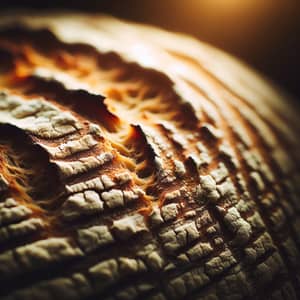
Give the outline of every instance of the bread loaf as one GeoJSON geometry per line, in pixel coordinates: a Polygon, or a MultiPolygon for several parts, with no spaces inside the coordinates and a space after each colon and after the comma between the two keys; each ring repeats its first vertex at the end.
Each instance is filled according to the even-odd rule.
{"type": "Polygon", "coordinates": [[[151,299],[155,300],[178,299],[300,299],[300,262],[299,258],[300,236],[299,164],[300,158],[299,133],[299,113],[290,99],[237,60],[205,44],[188,37],[145,26],[127,23],[102,15],[3,13],[0,17],[0,266],[0,299],[151,299]]]}

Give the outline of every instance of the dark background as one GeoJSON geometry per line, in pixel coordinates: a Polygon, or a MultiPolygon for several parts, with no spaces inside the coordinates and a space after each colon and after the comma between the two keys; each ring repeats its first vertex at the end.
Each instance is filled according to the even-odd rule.
{"type": "Polygon", "coordinates": [[[89,0],[81,1],[50,1],[42,0],[38,1],[14,0],[6,1],[0,0],[0,9],[21,7],[45,10],[61,8],[92,12],[105,12],[125,19],[152,24],[174,31],[185,32],[226,51],[240,58],[272,79],[300,100],[300,0],[151,0],[132,1],[128,0],[110,1],[93,1],[89,0]]]}

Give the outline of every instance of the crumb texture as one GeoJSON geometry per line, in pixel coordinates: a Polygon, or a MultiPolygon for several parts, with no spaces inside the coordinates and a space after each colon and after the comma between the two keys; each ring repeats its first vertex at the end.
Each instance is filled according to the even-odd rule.
{"type": "Polygon", "coordinates": [[[126,23],[109,17],[61,14],[46,15],[2,14],[0,21],[0,299],[132,300],[137,299],[159,300],[178,299],[228,300],[249,299],[300,299],[300,138],[299,112],[290,99],[239,62],[223,53],[191,38],[140,25],[126,23]]]}

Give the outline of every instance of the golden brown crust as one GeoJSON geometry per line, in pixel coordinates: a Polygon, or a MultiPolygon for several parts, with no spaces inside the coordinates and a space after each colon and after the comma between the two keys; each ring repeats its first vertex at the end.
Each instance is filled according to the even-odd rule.
{"type": "Polygon", "coordinates": [[[285,103],[288,99],[238,62],[217,50],[187,37],[144,26],[126,23],[104,16],[60,14],[44,15],[19,14],[0,17],[0,174],[0,282],[3,287],[0,292],[4,299],[92,299],[96,297],[110,299],[297,299],[300,284],[299,245],[300,241],[299,202],[299,135],[298,112],[285,103]]]}

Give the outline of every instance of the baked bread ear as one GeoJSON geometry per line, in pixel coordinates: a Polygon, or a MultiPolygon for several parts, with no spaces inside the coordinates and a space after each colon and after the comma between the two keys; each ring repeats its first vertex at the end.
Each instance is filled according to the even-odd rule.
{"type": "Polygon", "coordinates": [[[239,62],[218,50],[186,36],[170,33],[151,27],[127,23],[103,15],[43,14],[14,13],[0,15],[0,193],[0,299],[295,299],[299,297],[300,284],[299,245],[300,241],[299,196],[299,112],[286,96],[239,62]]]}

